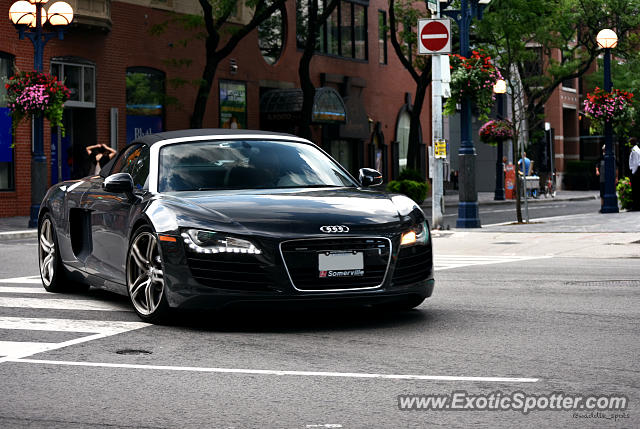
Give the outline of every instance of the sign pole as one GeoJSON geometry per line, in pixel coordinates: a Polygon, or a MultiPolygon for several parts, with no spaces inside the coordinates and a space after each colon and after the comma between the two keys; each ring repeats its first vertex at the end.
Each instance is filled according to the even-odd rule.
{"type": "Polygon", "coordinates": [[[437,1],[434,13],[435,19],[419,19],[418,24],[418,54],[432,55],[432,120],[433,164],[434,170],[431,175],[432,179],[432,228],[442,228],[445,208],[444,201],[444,185],[443,180],[444,162],[446,158],[446,143],[443,138],[442,98],[444,94],[442,79],[442,55],[451,53],[450,23],[448,19],[440,19],[439,3],[437,1]]]}

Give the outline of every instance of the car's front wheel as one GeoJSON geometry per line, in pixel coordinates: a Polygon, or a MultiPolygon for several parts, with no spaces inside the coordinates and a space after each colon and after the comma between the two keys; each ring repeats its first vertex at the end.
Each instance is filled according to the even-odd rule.
{"type": "Polygon", "coordinates": [[[40,273],[43,286],[48,292],[61,292],[64,288],[64,273],[60,258],[57,238],[54,224],[50,214],[45,214],[39,223],[38,234],[38,254],[40,273]]]}
{"type": "Polygon", "coordinates": [[[139,317],[148,322],[159,322],[167,318],[169,310],[165,294],[165,288],[162,258],[157,237],[151,228],[147,226],[143,226],[136,231],[130,244],[127,256],[127,283],[128,295],[135,310],[139,317]]]}

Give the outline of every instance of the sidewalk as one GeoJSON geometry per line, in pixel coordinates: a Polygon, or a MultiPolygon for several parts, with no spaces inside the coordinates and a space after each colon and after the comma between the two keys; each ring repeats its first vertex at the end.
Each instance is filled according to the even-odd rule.
{"type": "MultiPolygon", "coordinates": [[[[533,204],[551,201],[577,201],[595,199],[599,198],[599,190],[577,191],[563,191],[557,191],[555,198],[545,198],[543,195],[537,198],[528,198],[528,203],[533,204]]],[[[503,204],[507,205],[511,204],[515,207],[516,199],[498,201],[494,200],[494,192],[478,192],[478,201],[479,205],[486,205],[503,204]]],[[[458,191],[448,191],[444,198],[446,206],[450,206],[457,205],[459,201],[458,196],[458,191]]],[[[420,205],[423,207],[431,208],[431,195],[420,205]]],[[[522,205],[524,205],[524,199],[521,199],[522,205]]]]}
{"type": "Polygon", "coordinates": [[[0,240],[30,238],[34,238],[37,236],[37,232],[35,228],[28,228],[29,216],[17,216],[15,217],[10,217],[0,218],[0,240]]]}

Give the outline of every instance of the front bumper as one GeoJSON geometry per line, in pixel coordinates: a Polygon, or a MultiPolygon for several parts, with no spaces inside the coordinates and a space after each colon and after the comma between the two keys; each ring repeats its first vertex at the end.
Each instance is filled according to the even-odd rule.
{"type": "MultiPolygon", "coordinates": [[[[406,284],[395,284],[393,275],[398,259],[399,237],[391,237],[392,247],[392,255],[384,281],[379,287],[336,291],[301,291],[294,287],[279,249],[279,243],[274,241],[261,241],[260,245],[264,252],[258,257],[269,281],[247,287],[249,282],[235,281],[234,275],[226,282],[206,282],[195,278],[187,257],[189,253],[181,241],[174,242],[162,242],[162,249],[164,265],[165,294],[170,307],[184,309],[218,309],[238,305],[262,305],[329,306],[374,305],[391,303],[409,298],[426,298],[431,296],[434,286],[431,244],[429,239],[428,260],[423,261],[430,267],[425,278],[406,284]]],[[[237,278],[242,280],[247,274],[239,272],[237,278]]]]}

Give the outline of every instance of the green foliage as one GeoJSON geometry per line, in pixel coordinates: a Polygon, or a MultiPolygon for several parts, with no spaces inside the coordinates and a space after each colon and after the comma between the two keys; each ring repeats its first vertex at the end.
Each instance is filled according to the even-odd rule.
{"type": "Polygon", "coordinates": [[[398,26],[397,37],[402,49],[402,53],[409,61],[415,70],[420,71],[427,70],[431,63],[431,56],[419,55],[414,55],[417,50],[417,31],[416,27],[419,18],[424,18],[428,12],[424,11],[424,5],[421,3],[419,8],[417,3],[410,0],[399,0],[394,5],[394,9],[398,26]]]}
{"type": "Polygon", "coordinates": [[[427,196],[429,191],[429,184],[426,182],[420,182],[412,180],[395,180],[388,183],[387,188],[388,192],[403,194],[410,198],[418,204],[421,204],[427,196]]]}
{"type": "Polygon", "coordinates": [[[619,180],[617,186],[616,184],[616,189],[619,201],[622,209],[630,209],[632,205],[632,191],[630,179],[629,177],[624,177],[623,179],[619,180]]]}
{"type": "Polygon", "coordinates": [[[426,180],[424,176],[419,170],[411,169],[406,168],[401,171],[399,175],[399,180],[410,180],[423,183],[427,181],[426,180]]]}
{"type": "Polygon", "coordinates": [[[591,161],[568,161],[564,177],[564,188],[571,190],[582,190],[597,189],[599,180],[595,173],[595,164],[591,161]]]}
{"type": "Polygon", "coordinates": [[[581,76],[588,71],[601,50],[596,43],[596,35],[602,28],[615,28],[619,37],[619,47],[614,54],[624,57],[639,50],[633,45],[639,38],[631,31],[640,27],[640,0],[493,0],[485,12],[484,17],[477,25],[476,33],[487,50],[495,57],[515,100],[521,100],[522,106],[513,106],[514,115],[524,111],[523,117],[514,117],[514,122],[527,121],[529,130],[536,130],[541,125],[545,105],[552,93],[566,81],[581,76]],[[557,49],[563,53],[560,58],[556,55],[557,49]]]}

